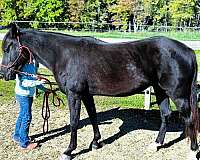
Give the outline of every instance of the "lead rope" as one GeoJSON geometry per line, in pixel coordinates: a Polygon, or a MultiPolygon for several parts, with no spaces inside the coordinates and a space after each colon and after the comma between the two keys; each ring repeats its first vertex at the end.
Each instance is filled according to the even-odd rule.
{"type": "Polygon", "coordinates": [[[46,78],[41,76],[37,76],[39,80],[40,79],[43,79],[49,84],[50,88],[50,92],[45,92],[43,98],[42,114],[43,120],[44,120],[43,127],[43,133],[47,133],[49,130],[49,123],[50,113],[49,102],[48,99],[49,101],[49,96],[52,92],[53,96],[53,105],[56,107],[58,107],[62,104],[60,103],[64,104],[62,100],[63,99],[60,99],[56,93],[57,90],[53,90],[51,82],[46,78]],[[55,103],[56,100],[59,103],[55,103]]]}
{"type": "Polygon", "coordinates": [[[50,110],[48,102],[49,93],[47,92],[45,92],[44,95],[43,100],[42,113],[42,117],[44,121],[43,126],[43,133],[44,133],[48,132],[49,128],[49,124],[48,121],[50,117],[50,110]]]}

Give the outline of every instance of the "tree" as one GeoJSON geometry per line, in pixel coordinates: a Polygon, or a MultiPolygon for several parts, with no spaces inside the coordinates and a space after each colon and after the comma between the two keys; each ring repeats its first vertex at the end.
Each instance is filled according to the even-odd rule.
{"type": "MultiPolygon", "coordinates": [[[[0,3],[3,7],[3,12],[1,12],[3,21],[4,20],[10,21],[13,20],[21,20],[21,21],[25,20],[36,21],[55,22],[59,17],[63,10],[61,6],[62,6],[62,1],[60,0],[5,0],[0,3]]],[[[33,28],[34,27],[38,27],[39,23],[32,23],[33,28]]],[[[8,23],[10,22],[5,22],[8,23]]]]}
{"type": "Polygon", "coordinates": [[[200,0],[0,0],[0,19],[4,21],[1,25],[3,24],[5,25],[14,20],[25,21],[36,21],[26,25],[37,28],[39,27],[45,27],[49,26],[54,27],[57,25],[50,23],[55,21],[70,22],[75,22],[77,23],[69,25],[70,28],[101,29],[108,29],[108,25],[105,23],[112,23],[111,28],[118,28],[126,31],[129,23],[134,24],[135,28],[137,28],[137,24],[141,24],[147,16],[154,20],[154,24],[170,25],[177,26],[181,25],[190,26],[200,26],[200,0]],[[38,22],[48,22],[44,24],[38,22]],[[81,24],[77,22],[84,22],[81,24]]]}
{"type": "MultiPolygon", "coordinates": [[[[68,20],[71,22],[80,22],[81,20],[81,16],[84,9],[84,0],[68,0],[68,7],[69,5],[68,12],[69,13],[68,20]]],[[[78,23],[74,23],[76,24],[72,24],[71,27],[76,28],[80,28],[80,24],[78,23]]]]}
{"type": "Polygon", "coordinates": [[[169,2],[169,11],[172,23],[175,26],[181,25],[184,23],[182,22],[187,22],[191,19],[192,19],[194,14],[195,0],[173,0],[169,2]]]}
{"type": "Polygon", "coordinates": [[[100,3],[101,4],[99,0],[85,0],[84,7],[84,8],[82,12],[81,18],[81,22],[83,22],[86,24],[83,27],[86,29],[93,28],[93,30],[95,26],[91,23],[97,23],[99,18],[100,7],[100,3]]]}
{"type": "Polygon", "coordinates": [[[127,24],[129,23],[131,17],[134,17],[135,20],[141,18],[139,12],[140,14],[141,7],[140,2],[142,1],[138,0],[117,0],[117,3],[112,5],[108,10],[113,16],[112,17],[113,24],[117,26],[118,28],[122,27],[122,30],[126,30],[128,26],[127,24]]]}
{"type": "Polygon", "coordinates": [[[2,6],[1,11],[1,19],[5,21],[0,24],[5,25],[6,25],[10,23],[9,21],[12,20],[16,20],[18,16],[18,13],[16,5],[16,0],[1,0],[0,3],[1,8],[2,6]]]}
{"type": "MultiPolygon", "coordinates": [[[[34,17],[34,21],[49,22],[54,22],[58,20],[56,19],[59,19],[60,14],[63,12],[62,3],[60,0],[31,0],[32,2],[32,4],[29,4],[28,7],[25,8],[25,12],[27,16],[34,17]]],[[[36,26],[34,27],[37,27],[37,23],[36,26]]]]}

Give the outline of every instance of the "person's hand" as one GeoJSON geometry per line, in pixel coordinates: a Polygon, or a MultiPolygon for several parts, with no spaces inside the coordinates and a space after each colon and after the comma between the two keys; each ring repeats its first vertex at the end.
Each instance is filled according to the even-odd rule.
{"type": "Polygon", "coordinates": [[[36,78],[37,80],[41,80],[42,78],[38,75],[36,75],[36,78]]]}
{"type": "Polygon", "coordinates": [[[44,84],[48,82],[44,79],[40,79],[41,83],[44,84]]]}
{"type": "Polygon", "coordinates": [[[53,92],[49,89],[46,89],[45,94],[49,94],[53,92]]]}

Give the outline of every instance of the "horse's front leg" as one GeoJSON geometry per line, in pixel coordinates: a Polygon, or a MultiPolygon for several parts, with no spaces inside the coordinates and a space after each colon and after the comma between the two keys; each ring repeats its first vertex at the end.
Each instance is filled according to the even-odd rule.
{"type": "Polygon", "coordinates": [[[163,100],[160,105],[161,122],[161,126],[157,137],[156,142],[157,143],[160,145],[163,145],[165,136],[167,130],[168,120],[170,116],[171,112],[171,110],[169,104],[169,98],[167,98],[163,100]]]}
{"type": "Polygon", "coordinates": [[[72,158],[71,155],[72,151],[76,149],[77,145],[77,131],[79,123],[80,117],[81,102],[81,98],[80,95],[77,94],[70,91],[69,90],[68,97],[68,103],[70,111],[70,124],[71,136],[70,143],[66,151],[61,155],[60,160],[70,160],[72,158]]]}
{"type": "Polygon", "coordinates": [[[94,102],[93,96],[88,93],[88,94],[83,95],[82,98],[83,102],[85,106],[90,119],[91,123],[93,127],[94,134],[94,138],[91,144],[91,147],[95,149],[97,149],[101,147],[99,143],[98,142],[98,141],[101,137],[98,126],[97,121],[97,117],[96,110],[94,102]]]}

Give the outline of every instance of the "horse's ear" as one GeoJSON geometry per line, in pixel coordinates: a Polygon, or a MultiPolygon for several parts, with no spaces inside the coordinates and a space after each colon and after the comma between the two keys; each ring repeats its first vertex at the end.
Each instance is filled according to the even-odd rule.
{"type": "Polygon", "coordinates": [[[19,28],[16,23],[12,23],[10,24],[11,28],[10,33],[12,38],[18,38],[16,37],[20,36],[20,32],[19,28]]]}

